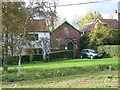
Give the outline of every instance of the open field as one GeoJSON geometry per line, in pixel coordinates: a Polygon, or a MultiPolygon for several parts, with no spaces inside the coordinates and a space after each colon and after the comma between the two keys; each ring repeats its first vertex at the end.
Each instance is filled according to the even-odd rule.
{"type": "Polygon", "coordinates": [[[35,62],[27,64],[22,64],[21,68],[22,72],[21,76],[18,77],[17,74],[17,65],[15,65],[9,66],[9,72],[7,73],[3,73],[2,77],[3,79],[3,87],[8,88],[6,87],[15,88],[117,88],[118,86],[118,62],[117,58],[104,58],[102,59],[92,59],[94,60],[88,59],[77,59],[61,61],[51,62],[47,63],[39,62],[35,62]],[[112,67],[112,78],[108,78],[108,72],[110,64],[112,67]]]}

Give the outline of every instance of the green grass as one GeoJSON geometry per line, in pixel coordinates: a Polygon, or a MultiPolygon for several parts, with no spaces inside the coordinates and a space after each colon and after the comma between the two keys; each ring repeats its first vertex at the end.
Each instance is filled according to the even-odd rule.
{"type": "Polygon", "coordinates": [[[8,88],[8,87],[11,88],[117,88],[118,86],[118,77],[117,75],[119,74],[115,71],[116,72],[112,72],[113,78],[111,79],[107,78],[107,76],[106,72],[102,71],[103,72],[97,73],[92,74],[88,73],[80,75],[75,75],[60,77],[51,78],[39,79],[34,80],[30,81],[14,82],[3,82],[3,87],[8,88]]]}
{"type": "MultiPolygon", "coordinates": [[[[3,85],[4,87],[8,87],[14,83],[19,83],[17,86],[17,87],[42,87],[44,88],[45,86],[49,88],[50,87],[54,87],[52,88],[59,87],[68,87],[66,88],[73,87],[81,87],[77,84],[74,84],[72,85],[72,82],[76,82],[74,83],[80,82],[80,81],[85,79],[86,82],[90,82],[89,81],[90,77],[93,77],[94,79],[93,81],[94,85],[97,79],[100,83],[97,83],[95,87],[97,87],[104,86],[101,81],[102,80],[107,83],[105,87],[109,87],[110,85],[112,85],[111,87],[117,87],[117,84],[113,82],[116,82],[117,82],[118,77],[116,80],[118,68],[118,58],[103,58],[101,59],[92,59],[94,60],[88,59],[75,59],[62,61],[50,62],[34,62],[27,64],[21,64],[21,72],[22,70],[21,76],[18,77],[17,74],[17,65],[13,65],[9,66],[9,70],[7,73],[3,73],[2,75],[3,85]],[[109,86],[109,79],[107,78],[108,74],[108,70],[110,65],[112,66],[112,71],[114,75],[113,76],[113,81],[112,83],[111,81],[109,86]],[[97,77],[102,78],[98,80],[97,77]],[[33,85],[34,82],[36,85],[33,85]],[[71,83],[69,83],[69,79],[70,81],[71,83]],[[19,84],[23,84],[21,86],[19,84]],[[107,81],[105,80],[106,78],[107,80],[107,81]],[[37,84],[39,86],[36,86],[37,84]],[[77,80],[78,78],[78,82],[77,80]],[[98,85],[99,84],[101,85],[98,85]]],[[[86,83],[85,86],[86,87],[90,87],[91,85],[91,83],[86,83]]]]}
{"type": "MultiPolygon", "coordinates": [[[[84,67],[88,66],[99,65],[104,65],[106,64],[109,65],[107,64],[111,65],[118,64],[118,60],[117,62],[118,58],[104,58],[102,59],[92,59],[94,60],[88,59],[75,59],[62,61],[48,62],[42,62],[36,61],[38,62],[33,62],[33,65],[32,63],[26,64],[21,64],[21,68],[25,69],[26,67],[26,69],[29,68],[35,68],[50,69],[55,68],[68,67],[72,67],[75,66],[75,67],[79,66],[77,67],[82,66],[86,66],[84,67]]],[[[17,69],[18,67],[18,65],[13,65],[8,67],[10,68],[8,69],[17,69]]]]}

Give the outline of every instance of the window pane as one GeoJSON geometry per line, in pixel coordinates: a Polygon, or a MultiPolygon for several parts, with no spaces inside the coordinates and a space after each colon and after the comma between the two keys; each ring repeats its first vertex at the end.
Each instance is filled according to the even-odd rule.
{"type": "Polygon", "coordinates": [[[32,41],[38,40],[38,34],[29,34],[31,42],[32,41]]]}

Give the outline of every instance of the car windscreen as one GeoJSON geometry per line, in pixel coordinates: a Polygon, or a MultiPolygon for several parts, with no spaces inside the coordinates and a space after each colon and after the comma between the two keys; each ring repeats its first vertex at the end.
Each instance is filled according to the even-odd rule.
{"type": "Polygon", "coordinates": [[[98,53],[94,50],[90,50],[90,52],[94,53],[98,53]]]}

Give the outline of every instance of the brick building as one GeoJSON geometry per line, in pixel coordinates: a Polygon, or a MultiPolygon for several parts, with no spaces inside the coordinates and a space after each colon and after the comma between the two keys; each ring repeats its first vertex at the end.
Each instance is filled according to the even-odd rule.
{"type": "Polygon", "coordinates": [[[51,50],[73,50],[74,54],[74,58],[78,57],[80,50],[80,36],[81,32],[74,27],[66,21],[64,22],[54,30],[52,31],[50,36],[51,38],[51,50]]]}

